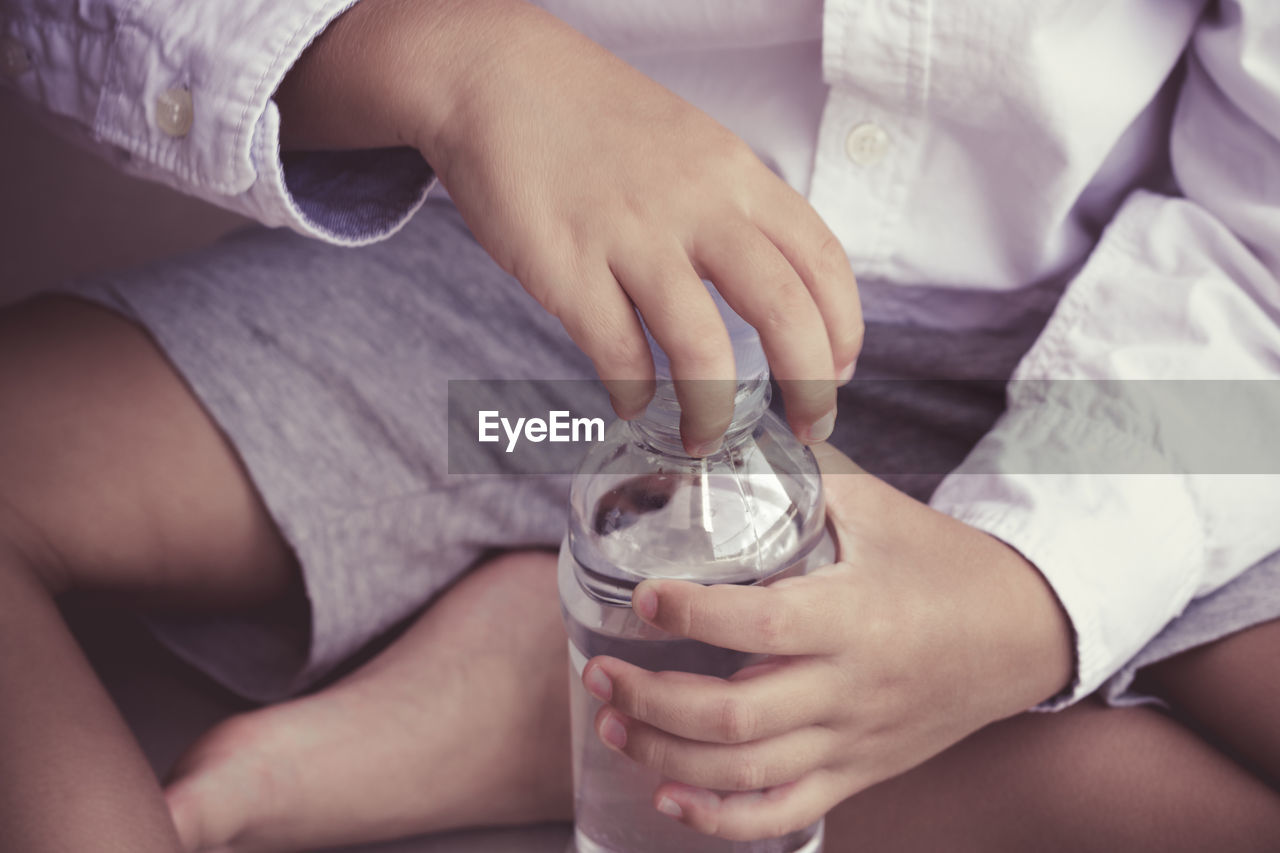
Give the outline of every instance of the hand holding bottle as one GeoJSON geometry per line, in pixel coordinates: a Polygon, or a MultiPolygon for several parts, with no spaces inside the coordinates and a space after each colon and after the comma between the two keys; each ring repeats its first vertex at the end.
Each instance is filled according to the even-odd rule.
{"type": "Polygon", "coordinates": [[[860,470],[837,450],[818,447],[830,515],[839,536],[842,562],[767,586],[707,586],[681,581],[647,581],[634,592],[633,608],[642,619],[672,634],[770,657],[726,679],[676,672],[650,672],[612,657],[594,657],[582,674],[586,689],[605,703],[596,720],[597,734],[607,743],[672,780],[654,791],[654,806],[702,832],[737,841],[773,837],[812,823],[845,797],[918,764],[990,722],[1022,711],[1062,689],[1072,676],[1071,626],[1049,587],[1031,565],[1005,544],[919,503],[860,470]]]}

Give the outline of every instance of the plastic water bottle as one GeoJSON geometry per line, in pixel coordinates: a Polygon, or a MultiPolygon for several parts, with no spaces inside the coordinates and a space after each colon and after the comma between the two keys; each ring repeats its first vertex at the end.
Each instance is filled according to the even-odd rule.
{"type": "Polygon", "coordinates": [[[822,849],[822,821],[782,837],[750,842],[733,842],[703,835],[656,811],[652,796],[664,778],[604,745],[593,730],[600,704],[582,687],[581,674],[588,659],[604,653],[655,671],[678,670],[727,678],[759,657],[670,635],[645,624],[629,609],[632,590],[646,578],[676,578],[708,584],[763,584],[832,563],[836,550],[827,528],[819,473],[812,455],[769,410],[768,368],[756,332],[716,298],[733,340],[737,372],[734,415],[720,451],[704,459],[689,457],[681,447],[678,409],[666,356],[654,345],[659,389],[644,415],[630,422],[616,421],[581,463],[572,484],[570,521],[559,559],[559,590],[569,638],[575,810],[575,843],[578,853],[812,853],[822,849]]]}

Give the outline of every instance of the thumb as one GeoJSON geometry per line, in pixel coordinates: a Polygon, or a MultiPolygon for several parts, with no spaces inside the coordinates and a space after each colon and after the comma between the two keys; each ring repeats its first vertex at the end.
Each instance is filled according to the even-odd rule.
{"type": "Polygon", "coordinates": [[[866,471],[856,464],[850,457],[826,441],[810,446],[824,478],[842,474],[857,474],[866,475],[866,471]]]}
{"type": "Polygon", "coordinates": [[[869,495],[881,481],[869,474],[845,454],[826,441],[810,447],[821,470],[827,514],[836,534],[839,556],[848,555],[856,535],[855,530],[858,518],[864,515],[869,495]]]}

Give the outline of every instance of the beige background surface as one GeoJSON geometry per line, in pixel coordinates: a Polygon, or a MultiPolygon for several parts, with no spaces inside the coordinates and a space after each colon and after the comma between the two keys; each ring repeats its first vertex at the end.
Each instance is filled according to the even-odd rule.
{"type": "MultiPolygon", "coordinates": [[[[66,142],[37,123],[27,107],[0,88],[0,305],[54,286],[70,278],[97,271],[126,268],[206,243],[245,222],[233,215],[164,188],[118,174],[92,154],[66,142]]],[[[161,650],[129,614],[72,604],[67,612],[86,650],[162,776],[195,736],[219,719],[246,706],[161,650]]],[[[512,830],[471,832],[355,848],[382,853],[561,853],[570,834],[566,826],[555,825],[512,830]]]]}

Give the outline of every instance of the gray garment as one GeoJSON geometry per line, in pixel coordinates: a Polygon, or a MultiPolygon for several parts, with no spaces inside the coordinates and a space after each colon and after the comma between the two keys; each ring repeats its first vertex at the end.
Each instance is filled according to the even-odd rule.
{"type": "MultiPolygon", "coordinates": [[[[493,549],[555,546],[564,532],[568,477],[465,476],[447,473],[447,379],[591,379],[592,367],[552,319],[478,247],[449,201],[432,199],[403,231],[386,241],[360,249],[335,248],[282,231],[250,229],[193,255],[80,284],[74,292],[118,310],[147,327],[236,449],[301,566],[305,588],[284,603],[241,615],[152,614],[152,628],[178,654],[243,696],[266,702],[307,689],[428,602],[432,597],[493,549]]],[[[957,331],[911,326],[894,319],[891,289],[868,285],[863,291],[870,323],[857,381],[843,391],[834,445],[922,500],[994,422],[1004,405],[1003,382],[1038,333],[1051,302],[1032,299],[1024,316],[1004,317],[997,328],[957,331]]],[[[1144,649],[1104,692],[1114,704],[1134,700],[1126,691],[1134,668],[1280,615],[1280,560],[1272,559],[1218,593],[1192,605],[1144,649]]],[[[597,384],[583,382],[580,393],[603,395],[597,384]]]]}
{"type": "Polygon", "coordinates": [[[195,254],[87,283],[75,291],[138,320],[155,338],[236,449],[303,570],[307,598],[243,615],[156,614],[149,620],[164,641],[183,657],[234,691],[264,702],[306,689],[367,643],[410,615],[491,549],[555,545],[563,532],[568,478],[458,477],[446,473],[446,378],[587,377],[592,366],[566,339],[557,321],[547,315],[478,248],[450,204],[434,202],[394,239],[359,249],[336,248],[280,230],[249,229],[195,254]]]}

